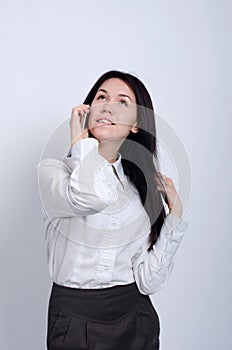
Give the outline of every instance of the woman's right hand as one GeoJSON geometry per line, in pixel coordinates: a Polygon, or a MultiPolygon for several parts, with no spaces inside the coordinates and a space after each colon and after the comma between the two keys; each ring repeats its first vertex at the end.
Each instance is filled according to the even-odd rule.
{"type": "Polygon", "coordinates": [[[90,109],[90,105],[82,104],[78,106],[77,106],[72,109],[72,111],[69,123],[70,127],[71,135],[71,146],[73,146],[75,142],[79,141],[81,139],[86,138],[89,136],[88,133],[88,129],[85,129],[83,132],[81,124],[85,113],[89,113],[90,109]]]}

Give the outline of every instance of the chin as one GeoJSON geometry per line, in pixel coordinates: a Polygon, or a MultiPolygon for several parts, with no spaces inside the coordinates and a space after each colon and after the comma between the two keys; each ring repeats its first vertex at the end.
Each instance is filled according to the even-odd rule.
{"type": "Polygon", "coordinates": [[[120,137],[118,136],[114,136],[110,130],[104,130],[98,127],[99,128],[90,129],[91,134],[99,141],[110,140],[118,139],[120,137]]]}
{"type": "Polygon", "coordinates": [[[100,141],[109,140],[120,140],[125,139],[128,135],[130,131],[129,127],[128,129],[123,126],[124,127],[106,126],[102,126],[104,127],[99,126],[95,127],[91,128],[90,127],[90,131],[93,136],[98,140],[100,141]]]}

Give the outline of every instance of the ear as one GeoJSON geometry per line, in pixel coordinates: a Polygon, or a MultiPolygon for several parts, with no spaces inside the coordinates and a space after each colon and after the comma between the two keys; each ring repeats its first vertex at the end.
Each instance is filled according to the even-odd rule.
{"type": "Polygon", "coordinates": [[[131,128],[131,132],[134,133],[135,133],[139,132],[140,128],[134,125],[136,125],[135,123],[131,128]]]}

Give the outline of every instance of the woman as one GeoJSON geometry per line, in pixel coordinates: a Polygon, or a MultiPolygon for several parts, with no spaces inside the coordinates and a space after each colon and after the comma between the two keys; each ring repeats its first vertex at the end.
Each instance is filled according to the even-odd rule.
{"type": "Polygon", "coordinates": [[[101,76],[90,91],[83,104],[73,108],[69,124],[71,133],[71,145],[69,153],[62,161],[55,159],[45,159],[38,164],[40,192],[46,229],[49,269],[53,284],[49,304],[48,315],[47,346],[49,350],[89,349],[94,350],[139,350],[159,350],[159,340],[160,326],[158,315],[148,296],[165,285],[173,265],[173,257],[189,224],[182,220],[182,204],[171,179],[158,172],[157,159],[157,144],[154,112],[151,99],[147,90],[141,81],[133,75],[117,71],[109,71],[101,76]],[[169,211],[166,215],[162,197],[166,201],[169,211]],[[85,126],[83,118],[87,113],[87,118],[85,126]]]}

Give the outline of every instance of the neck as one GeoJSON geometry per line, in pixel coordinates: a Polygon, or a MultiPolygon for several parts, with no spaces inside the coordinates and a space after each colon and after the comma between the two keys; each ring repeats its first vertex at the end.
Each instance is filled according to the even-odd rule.
{"type": "Polygon", "coordinates": [[[105,158],[108,162],[112,163],[116,161],[119,148],[122,143],[122,140],[116,140],[104,141],[106,140],[99,142],[99,146],[98,151],[101,156],[105,158]]]}

